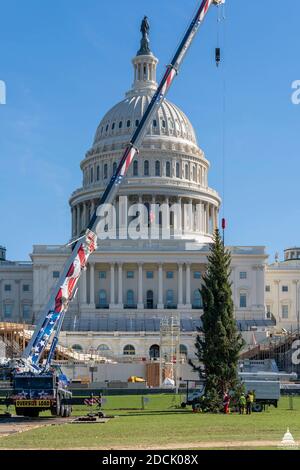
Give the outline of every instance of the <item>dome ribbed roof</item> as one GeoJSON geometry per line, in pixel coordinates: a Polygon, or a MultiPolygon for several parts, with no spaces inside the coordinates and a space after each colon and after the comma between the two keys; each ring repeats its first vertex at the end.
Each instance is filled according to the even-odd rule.
{"type": "MultiPolygon", "coordinates": [[[[94,147],[100,143],[105,144],[109,144],[113,142],[128,140],[132,134],[142,117],[146,108],[150,102],[152,94],[148,93],[144,94],[140,94],[130,95],[124,100],[119,103],[109,110],[101,121],[97,129],[94,141],[94,147]]],[[[197,144],[195,133],[193,128],[187,116],[175,105],[167,100],[165,100],[151,122],[147,136],[160,136],[168,138],[176,138],[190,143],[197,144]]]]}

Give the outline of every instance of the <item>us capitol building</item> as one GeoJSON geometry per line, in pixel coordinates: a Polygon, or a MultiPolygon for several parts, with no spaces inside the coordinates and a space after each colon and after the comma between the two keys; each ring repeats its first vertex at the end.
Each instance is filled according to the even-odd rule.
{"type": "MultiPolygon", "coordinates": [[[[119,217],[117,221],[119,232],[118,238],[99,241],[99,248],[89,259],[87,270],[82,275],[78,292],[66,316],[60,338],[60,344],[82,351],[98,350],[102,354],[117,358],[126,355],[146,358],[157,357],[159,352],[160,322],[162,318],[179,315],[181,329],[180,352],[193,358],[196,327],[200,325],[202,310],[202,301],[199,290],[206,267],[209,244],[217,226],[221,199],[217,192],[208,185],[209,162],[198,144],[195,131],[187,116],[174,104],[166,99],[153,119],[138,156],[133,162],[120,188],[115,205],[117,209],[124,200],[129,208],[134,204],[165,204],[167,208],[176,202],[182,208],[178,224],[184,224],[184,231],[172,231],[169,239],[132,239],[123,236],[126,230],[126,221],[119,217]]],[[[286,250],[285,261],[269,265],[264,246],[239,247],[229,247],[232,255],[232,290],[238,327],[250,345],[255,331],[256,340],[263,339],[271,329],[296,327],[299,316],[300,249],[286,250]]],[[[123,150],[137,126],[157,87],[156,72],[158,60],[151,52],[148,41],[143,38],[140,49],[133,59],[133,84],[123,100],[111,108],[105,115],[97,128],[93,144],[80,164],[83,176],[82,186],[74,191],[69,200],[72,224],[71,239],[76,239],[85,228],[97,201],[115,170],[123,150]]],[[[35,323],[71,249],[65,246],[34,245],[30,263],[7,261],[5,247],[0,247],[0,322],[12,322],[35,323]]],[[[175,225],[174,215],[170,212],[170,227],[175,225]]]]}

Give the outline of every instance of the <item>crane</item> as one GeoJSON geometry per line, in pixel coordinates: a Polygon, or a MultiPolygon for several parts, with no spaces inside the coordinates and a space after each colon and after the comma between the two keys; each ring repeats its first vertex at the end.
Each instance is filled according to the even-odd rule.
{"type": "MultiPolygon", "coordinates": [[[[32,377],[41,377],[45,374],[49,374],[51,364],[64,318],[70,303],[76,294],[78,284],[82,271],[86,269],[88,258],[97,248],[97,226],[99,222],[98,210],[104,204],[112,204],[116,196],[119,187],[123,180],[134,157],[139,153],[139,149],[154,115],[162,104],[199,29],[212,5],[221,5],[226,0],[202,0],[175,53],[163,76],[161,81],[122,156],[115,172],[111,178],[103,194],[99,199],[94,212],[83,235],[74,242],[72,252],[66,262],[56,285],[52,292],[48,301],[40,315],[34,332],[18,363],[15,373],[16,380],[21,375],[24,379],[24,374],[30,373],[32,377]],[[50,347],[45,365],[41,363],[41,358],[45,350],[50,347]]],[[[21,387],[14,387],[20,391],[21,387]]]]}

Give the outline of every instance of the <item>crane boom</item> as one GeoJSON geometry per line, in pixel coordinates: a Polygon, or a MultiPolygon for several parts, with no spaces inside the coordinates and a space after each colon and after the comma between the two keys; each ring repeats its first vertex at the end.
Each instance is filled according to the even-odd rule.
{"type": "Polygon", "coordinates": [[[123,155],[115,172],[98,202],[83,237],[78,239],[65,265],[58,281],[40,317],[32,337],[22,355],[22,362],[24,366],[33,372],[39,373],[42,369],[39,363],[42,355],[50,340],[55,328],[56,332],[50,351],[47,363],[48,365],[54,352],[62,322],[69,305],[76,292],[76,287],[82,271],[86,269],[88,257],[97,249],[97,240],[96,229],[99,221],[98,208],[104,204],[111,204],[114,200],[119,187],[133,159],[138,152],[153,117],[161,105],[174,79],[193,40],[209,9],[212,4],[219,5],[225,0],[202,0],[200,5],[181,42],[171,62],[167,67],[164,75],[146,110],[123,155]]]}

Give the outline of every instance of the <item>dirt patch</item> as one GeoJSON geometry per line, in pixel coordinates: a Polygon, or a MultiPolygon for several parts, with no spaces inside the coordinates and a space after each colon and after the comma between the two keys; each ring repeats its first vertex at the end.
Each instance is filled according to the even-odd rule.
{"type": "MultiPolygon", "coordinates": [[[[204,442],[182,443],[172,443],[161,446],[120,446],[98,447],[69,447],[65,450],[96,450],[100,451],[119,450],[153,450],[151,451],[160,450],[186,450],[191,449],[195,450],[216,449],[246,449],[253,448],[253,449],[274,447],[275,448],[280,446],[280,441],[256,440],[258,441],[224,441],[204,442]]],[[[26,450],[45,450],[45,448],[37,448],[39,447],[31,448],[27,447],[26,450]]],[[[47,448],[47,450],[58,450],[55,448],[47,448]]],[[[7,450],[9,449],[1,448],[1,450],[7,450]]],[[[17,450],[25,450],[23,449],[14,449],[17,450]]]]}
{"type": "Polygon", "coordinates": [[[61,417],[53,418],[37,418],[33,419],[29,418],[13,416],[13,417],[0,420],[0,438],[14,434],[28,431],[42,427],[54,425],[65,424],[71,421],[73,418],[59,418],[61,417]]]}

